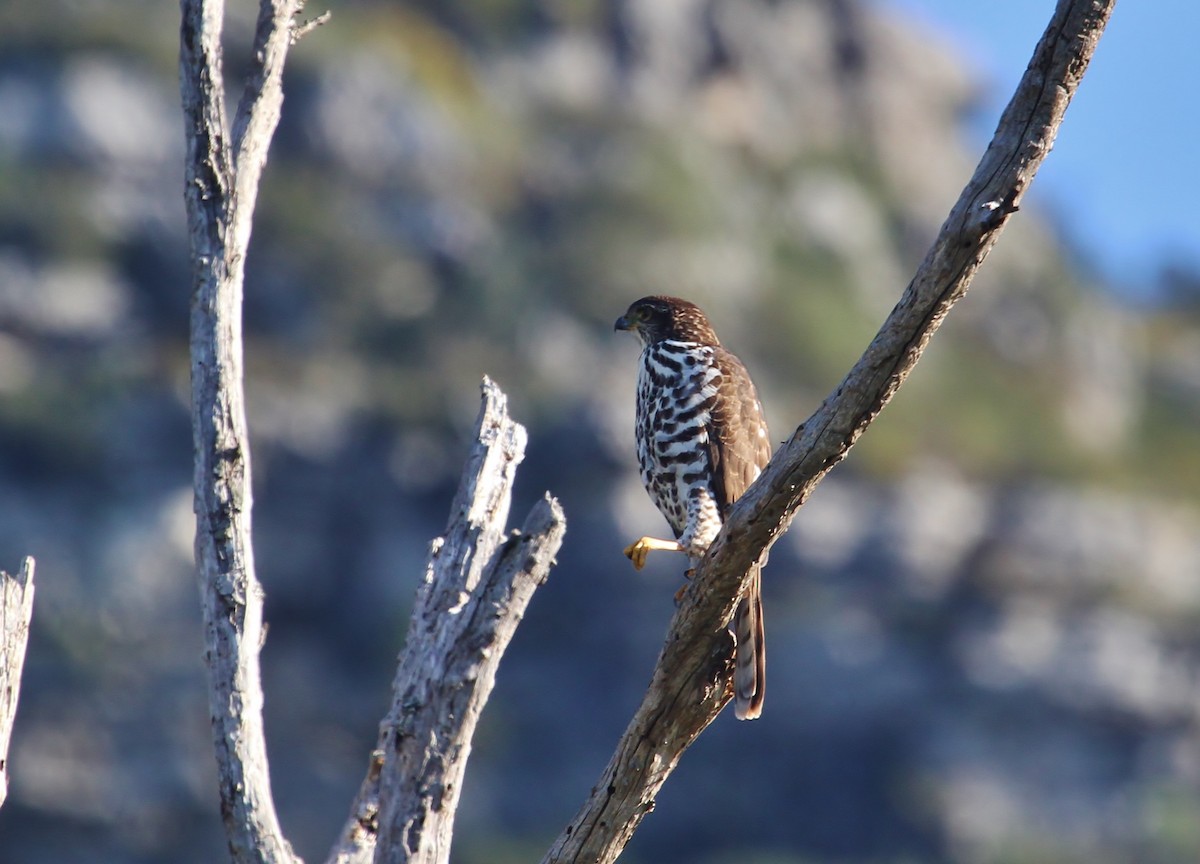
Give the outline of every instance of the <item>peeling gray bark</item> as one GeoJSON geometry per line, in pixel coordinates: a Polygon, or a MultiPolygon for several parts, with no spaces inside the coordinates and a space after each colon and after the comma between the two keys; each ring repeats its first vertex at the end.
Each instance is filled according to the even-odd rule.
{"type": "Polygon", "coordinates": [[[21,678],[32,617],[34,593],[34,558],[25,557],[21,571],[13,575],[0,570],[0,807],[5,803],[8,787],[8,752],[18,704],[21,678]]]}
{"type": "Polygon", "coordinates": [[[328,859],[331,864],[400,864],[441,864],[448,863],[455,815],[476,723],[493,686],[498,665],[535,590],[546,579],[565,532],[565,520],[557,501],[547,495],[532,508],[520,531],[505,534],[516,468],[524,455],[526,431],[507,416],[505,396],[495,384],[485,379],[476,432],[444,536],[433,541],[423,583],[418,590],[405,645],[394,680],[392,705],[380,728],[378,746],[339,842],[328,859]]]}
{"type": "MultiPolygon", "coordinates": [[[[241,312],[244,264],[259,181],[282,105],[281,77],[287,49],[301,28],[294,28],[298,0],[261,0],[250,74],[230,131],[224,108],[221,45],[223,3],[216,0],[181,0],[181,83],[187,150],[185,191],[191,246],[193,293],[191,327],[193,433],[195,456],[196,561],[203,609],[212,724],[224,824],[232,857],[235,862],[300,862],[282,833],[272,798],[263,723],[259,653],[263,637],[263,589],[255,574],[251,536],[251,467],[245,411],[241,312]]],[[[396,677],[392,709],[381,725],[379,745],[331,861],[447,862],[454,818],[475,725],[493,686],[496,668],[536,587],[545,580],[566,527],[560,506],[549,496],[532,509],[521,532],[505,535],[515,469],[524,456],[525,431],[508,417],[503,392],[486,380],[478,429],[445,536],[435,541],[396,677]]]]}
{"type": "Polygon", "coordinates": [[[616,859],[654,803],[655,796],[685,751],[730,699],[731,640],[725,628],[747,583],[752,565],[770,548],[823,477],[837,465],[902,384],[950,308],[960,299],[1022,198],[1054,140],[1065,111],[1082,78],[1115,4],[1115,0],[1060,0],[988,148],[910,284],[866,351],[834,392],[776,453],[767,469],[737,503],[697,571],[671,623],[647,693],[587,800],[544,857],[543,864],[605,864],[616,859]]]}
{"type": "Polygon", "coordinates": [[[195,510],[197,518],[195,553],[204,619],[205,659],[209,673],[211,718],[221,797],[221,812],[232,859],[240,864],[292,864],[299,861],[284,838],[272,799],[262,712],[263,699],[258,656],[263,637],[262,618],[263,591],[255,573],[251,537],[251,471],[243,392],[242,304],[243,274],[259,180],[282,105],[282,72],[297,4],[294,0],[262,0],[250,72],[234,121],[232,142],[225,112],[221,46],[223,3],[212,0],[182,0],[180,75],[186,139],[185,190],[192,267],[191,348],[195,510]]]}

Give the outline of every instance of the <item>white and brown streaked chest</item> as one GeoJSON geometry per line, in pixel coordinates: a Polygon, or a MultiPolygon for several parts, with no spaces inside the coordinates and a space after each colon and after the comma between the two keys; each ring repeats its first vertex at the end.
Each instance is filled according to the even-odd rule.
{"type": "Polygon", "coordinates": [[[642,352],[638,378],[636,443],[642,480],[653,501],[672,527],[676,537],[691,554],[702,554],[721,527],[721,514],[713,481],[712,449],[709,442],[713,411],[722,382],[722,371],[717,361],[717,347],[700,343],[666,340],[648,345],[642,352]]]}

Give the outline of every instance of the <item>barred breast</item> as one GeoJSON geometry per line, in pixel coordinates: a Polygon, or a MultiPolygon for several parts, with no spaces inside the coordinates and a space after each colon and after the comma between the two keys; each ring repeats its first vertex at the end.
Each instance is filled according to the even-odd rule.
{"type": "Polygon", "coordinates": [[[651,497],[674,531],[675,536],[691,557],[700,557],[719,531],[722,519],[712,484],[713,469],[709,445],[708,428],[722,373],[714,362],[714,347],[699,344],[666,340],[644,348],[639,369],[636,443],[642,480],[651,497]]]}

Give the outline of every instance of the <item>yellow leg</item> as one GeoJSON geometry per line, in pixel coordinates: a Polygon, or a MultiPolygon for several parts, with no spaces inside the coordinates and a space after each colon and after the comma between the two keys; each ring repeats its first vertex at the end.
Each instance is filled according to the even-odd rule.
{"type": "Polygon", "coordinates": [[[644,567],[648,554],[651,550],[670,551],[680,552],[685,551],[679,543],[673,540],[669,541],[650,537],[642,537],[624,549],[624,555],[631,560],[635,569],[639,570],[644,567]]]}

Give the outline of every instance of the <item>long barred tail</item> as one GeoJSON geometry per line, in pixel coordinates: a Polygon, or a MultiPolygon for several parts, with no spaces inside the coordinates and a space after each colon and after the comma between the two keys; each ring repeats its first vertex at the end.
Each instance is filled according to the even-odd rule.
{"type": "Polygon", "coordinates": [[[745,597],[741,600],[735,613],[733,630],[736,640],[736,649],[733,681],[735,716],[741,720],[757,719],[761,714],[765,692],[765,636],[761,589],[761,566],[756,564],[750,586],[745,597]]]}

